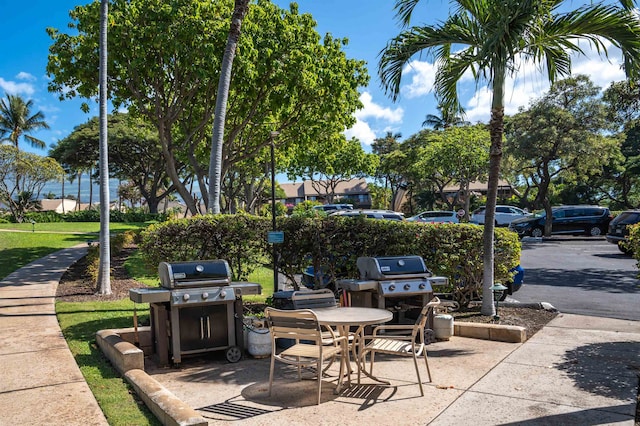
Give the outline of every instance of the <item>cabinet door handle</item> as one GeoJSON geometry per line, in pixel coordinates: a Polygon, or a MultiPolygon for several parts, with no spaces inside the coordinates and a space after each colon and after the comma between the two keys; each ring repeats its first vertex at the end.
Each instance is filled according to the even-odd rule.
{"type": "Polygon", "coordinates": [[[202,317],[200,317],[200,337],[202,341],[204,338],[204,318],[202,317]]]}
{"type": "Polygon", "coordinates": [[[211,338],[211,332],[210,321],[210,317],[208,316],[206,317],[207,323],[207,338],[211,338]]]}

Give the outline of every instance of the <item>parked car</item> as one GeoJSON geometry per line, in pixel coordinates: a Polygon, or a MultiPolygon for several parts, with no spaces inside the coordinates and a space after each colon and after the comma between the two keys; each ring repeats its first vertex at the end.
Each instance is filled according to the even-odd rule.
{"type": "Polygon", "coordinates": [[[636,224],[640,222],[640,210],[628,210],[630,211],[625,211],[619,214],[610,222],[607,235],[606,236],[607,241],[617,245],[620,251],[626,254],[631,254],[631,249],[625,244],[628,239],[629,231],[627,227],[630,225],[636,224]]]}
{"type": "MultiPolygon", "coordinates": [[[[495,222],[496,226],[507,226],[515,219],[530,216],[530,213],[517,207],[505,205],[497,205],[495,211],[495,222]]],[[[475,210],[471,215],[470,222],[484,225],[485,221],[485,213],[486,207],[484,206],[475,210]]]]}
{"type": "Polygon", "coordinates": [[[340,210],[353,210],[353,205],[351,204],[326,204],[322,205],[318,205],[313,207],[314,210],[320,210],[329,213],[340,210]]]}
{"type": "Polygon", "coordinates": [[[404,220],[404,214],[390,210],[370,210],[362,209],[360,210],[341,210],[330,214],[331,216],[354,217],[363,216],[368,218],[379,219],[395,220],[400,221],[404,220]]]}
{"type": "MultiPolygon", "coordinates": [[[[597,206],[577,205],[575,206],[560,206],[552,208],[552,234],[584,234],[590,236],[596,236],[603,235],[606,231],[612,218],[609,208],[597,206]]],[[[531,216],[513,220],[509,225],[509,229],[517,233],[521,237],[526,236],[541,237],[544,233],[544,228],[546,221],[546,214],[543,210],[535,213],[531,216]]]]}
{"type": "Polygon", "coordinates": [[[417,215],[410,217],[405,220],[409,221],[429,223],[459,223],[459,219],[455,211],[426,211],[417,215]]]}

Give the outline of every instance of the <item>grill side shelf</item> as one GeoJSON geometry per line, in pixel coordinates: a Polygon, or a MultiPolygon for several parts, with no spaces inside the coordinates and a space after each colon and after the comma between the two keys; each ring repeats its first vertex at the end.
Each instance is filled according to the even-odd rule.
{"type": "Polygon", "coordinates": [[[137,288],[129,290],[129,294],[130,300],[136,303],[155,303],[170,302],[170,291],[166,289],[160,288],[137,288]]]}

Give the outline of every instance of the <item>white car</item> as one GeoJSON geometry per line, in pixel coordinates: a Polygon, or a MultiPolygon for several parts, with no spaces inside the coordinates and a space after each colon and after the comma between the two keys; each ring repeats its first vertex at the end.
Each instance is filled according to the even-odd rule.
{"type": "Polygon", "coordinates": [[[459,219],[455,211],[426,211],[411,217],[406,220],[409,221],[429,223],[459,223],[459,219]]]}
{"type": "MultiPolygon", "coordinates": [[[[495,212],[495,224],[498,226],[508,226],[513,220],[532,215],[530,213],[517,207],[505,205],[497,205],[495,212]]],[[[474,211],[470,219],[472,223],[485,224],[485,207],[483,206],[474,211]]]]}
{"type": "Polygon", "coordinates": [[[330,216],[353,217],[363,216],[367,218],[378,219],[382,219],[402,221],[404,217],[402,213],[389,210],[376,210],[361,209],[357,210],[341,210],[331,213],[330,216]]]}

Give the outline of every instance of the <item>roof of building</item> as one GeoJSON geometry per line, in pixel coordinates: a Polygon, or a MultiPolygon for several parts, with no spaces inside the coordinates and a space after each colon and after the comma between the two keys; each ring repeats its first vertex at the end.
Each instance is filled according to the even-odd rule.
{"type": "MultiPolygon", "coordinates": [[[[302,198],[312,196],[322,196],[327,194],[324,191],[323,181],[320,181],[314,185],[313,181],[307,180],[302,182],[288,183],[283,183],[279,185],[283,190],[287,198],[302,198]]],[[[368,188],[366,180],[362,178],[339,182],[336,186],[335,193],[337,195],[347,195],[368,194],[368,188]]]]}

